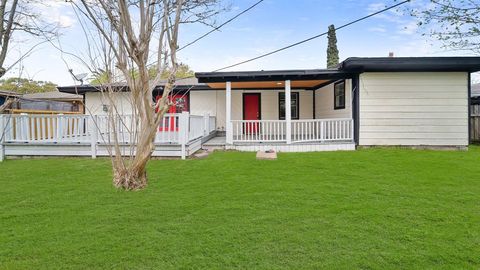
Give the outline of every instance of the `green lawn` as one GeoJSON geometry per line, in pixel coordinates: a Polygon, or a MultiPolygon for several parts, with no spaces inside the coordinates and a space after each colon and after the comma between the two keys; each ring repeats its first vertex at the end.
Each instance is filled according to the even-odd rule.
{"type": "Polygon", "coordinates": [[[480,269],[480,147],[472,147],[468,152],[453,152],[387,149],[375,149],[347,152],[280,154],[278,161],[256,161],[254,153],[218,152],[203,160],[154,160],[149,163],[150,184],[146,190],[138,192],[116,191],[111,184],[109,163],[108,159],[60,159],[8,160],[0,165],[0,269],[178,269],[320,269],[480,269]]]}

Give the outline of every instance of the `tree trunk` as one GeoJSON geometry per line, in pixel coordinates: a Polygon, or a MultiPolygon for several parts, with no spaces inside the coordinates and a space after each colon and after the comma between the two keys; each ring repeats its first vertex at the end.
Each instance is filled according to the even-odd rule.
{"type": "Polygon", "coordinates": [[[145,188],[147,185],[147,176],[145,167],[141,168],[117,167],[113,165],[113,183],[116,188],[121,188],[127,190],[139,190],[145,188]]]}

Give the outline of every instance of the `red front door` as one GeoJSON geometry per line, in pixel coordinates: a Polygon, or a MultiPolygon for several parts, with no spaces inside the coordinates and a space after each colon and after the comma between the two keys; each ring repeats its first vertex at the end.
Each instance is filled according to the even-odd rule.
{"type": "MultiPolygon", "coordinates": [[[[189,111],[188,104],[188,95],[184,94],[178,93],[179,94],[169,95],[169,101],[174,104],[169,107],[168,114],[182,113],[184,111],[189,111]]],[[[159,131],[178,131],[178,117],[174,116],[166,116],[160,124],[159,131]]],[[[157,102],[161,97],[160,95],[156,97],[157,102]]]]}
{"type": "MultiPolygon", "coordinates": [[[[245,93],[243,96],[243,116],[244,120],[260,120],[260,114],[261,116],[260,107],[260,94],[258,93],[245,93]]],[[[259,128],[259,124],[257,123],[251,123],[247,122],[245,125],[244,129],[244,133],[247,134],[255,134],[257,133],[259,128]]]]}

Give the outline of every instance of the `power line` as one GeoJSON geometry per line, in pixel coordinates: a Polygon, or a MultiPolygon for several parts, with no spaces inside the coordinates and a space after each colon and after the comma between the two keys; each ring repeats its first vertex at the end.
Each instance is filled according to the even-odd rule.
{"type": "MultiPolygon", "coordinates": [[[[303,40],[286,46],[264,54],[258,56],[250,59],[246,60],[212,71],[212,72],[216,72],[247,63],[263,58],[282,51],[299,45],[328,34],[328,30],[327,32],[322,33],[303,40]]],[[[401,2],[365,16],[350,22],[342,25],[335,30],[339,30],[372,17],[392,9],[412,1],[410,0],[406,0],[401,2]]],[[[175,80],[178,81],[176,82],[196,77],[194,76],[190,76],[175,80]]],[[[182,95],[185,96],[192,89],[190,88],[182,95]]]]}
{"type": "Polygon", "coordinates": [[[258,1],[249,7],[236,15],[218,26],[214,28],[208,32],[202,35],[194,40],[179,48],[177,51],[179,51],[186,48],[204,38],[214,32],[218,30],[224,26],[237,18],[245,13],[249,11],[265,0],[262,0],[258,1]]]}
{"type": "MultiPolygon", "coordinates": [[[[218,30],[229,23],[251,10],[264,1],[265,0],[260,0],[255,3],[239,13],[229,19],[218,26],[209,31],[190,42],[183,46],[178,49],[177,48],[177,52],[182,50],[192,45],[197,42],[206,37],[212,33],[218,30]]],[[[154,63],[147,65],[150,66],[156,64],[154,63]]],[[[166,57],[170,56],[168,54],[166,57]]],[[[160,53],[162,52],[157,52],[160,53]]]]}
{"type": "MultiPolygon", "coordinates": [[[[230,68],[254,61],[265,57],[285,50],[299,45],[318,38],[328,34],[328,30],[327,32],[322,33],[303,40],[286,46],[264,54],[234,64],[218,69],[217,69],[212,72],[216,72],[230,68]]],[[[407,3],[412,0],[406,0],[376,12],[360,18],[340,26],[335,30],[340,30],[354,24],[387,11],[400,6],[407,3]]]]}

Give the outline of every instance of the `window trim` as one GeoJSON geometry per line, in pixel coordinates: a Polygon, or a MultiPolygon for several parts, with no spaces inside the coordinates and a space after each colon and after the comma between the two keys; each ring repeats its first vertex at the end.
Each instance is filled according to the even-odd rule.
{"type": "MultiPolygon", "coordinates": [[[[296,109],[297,114],[297,115],[298,116],[290,118],[293,120],[299,120],[300,118],[300,96],[299,92],[291,92],[291,95],[296,95],[296,100],[297,100],[296,104],[297,110],[296,109]]],[[[278,95],[278,119],[281,120],[282,120],[286,120],[286,118],[284,115],[283,119],[282,118],[280,111],[281,106],[280,105],[281,96],[283,93],[285,97],[285,92],[279,92],[278,95]]]]}
{"type": "Polygon", "coordinates": [[[333,92],[333,96],[334,110],[346,109],[346,80],[342,80],[334,83],[333,92]],[[336,101],[337,96],[336,93],[336,85],[343,83],[344,86],[343,89],[344,102],[342,106],[337,106],[336,101]]]}

